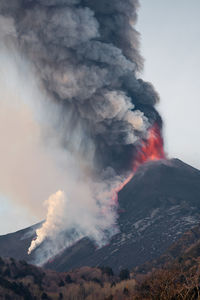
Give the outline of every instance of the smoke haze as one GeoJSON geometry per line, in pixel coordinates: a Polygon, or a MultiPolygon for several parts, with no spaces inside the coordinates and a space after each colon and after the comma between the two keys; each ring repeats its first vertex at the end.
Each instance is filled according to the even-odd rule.
{"type": "MultiPolygon", "coordinates": [[[[158,100],[158,96],[151,84],[138,79],[138,72],[142,67],[142,59],[138,50],[138,34],[133,27],[137,18],[138,1],[132,0],[124,2],[118,0],[112,1],[82,0],[40,0],[36,1],[20,0],[10,2],[3,0],[0,4],[1,24],[1,54],[4,65],[1,81],[1,118],[4,149],[2,159],[4,174],[2,173],[1,191],[24,203],[35,213],[42,216],[41,203],[47,198],[47,213],[46,220],[37,232],[37,239],[33,241],[29,249],[29,253],[42,243],[48,253],[46,258],[83,236],[89,236],[101,245],[117,230],[115,227],[117,215],[113,192],[116,188],[132,171],[133,161],[141,141],[147,137],[148,129],[155,123],[162,127],[162,121],[154,106],[158,100]],[[67,231],[68,235],[62,233],[67,231]]],[[[36,252],[42,262],[42,251],[38,248],[36,252]]]]}

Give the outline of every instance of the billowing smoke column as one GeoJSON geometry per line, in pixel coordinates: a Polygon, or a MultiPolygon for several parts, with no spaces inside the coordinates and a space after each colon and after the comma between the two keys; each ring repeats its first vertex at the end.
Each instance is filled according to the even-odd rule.
{"type": "MultiPolygon", "coordinates": [[[[67,150],[75,161],[80,161],[80,179],[85,176],[89,185],[95,187],[95,194],[102,194],[95,200],[97,204],[96,210],[100,209],[101,215],[113,211],[113,203],[101,205],[102,198],[109,202],[109,192],[122,180],[126,179],[133,170],[134,159],[138,157],[138,150],[148,138],[148,131],[156,124],[159,132],[162,126],[162,121],[154,106],[159,98],[152,85],[138,78],[137,74],[141,70],[143,62],[138,50],[138,34],[134,27],[137,17],[138,0],[132,0],[36,0],[16,0],[12,1],[0,0],[0,14],[14,23],[16,34],[12,37],[18,49],[34,66],[42,86],[48,95],[49,103],[55,104],[59,109],[59,119],[56,115],[58,110],[54,109],[56,122],[52,121],[52,126],[59,137],[60,147],[67,150]]],[[[38,237],[31,245],[30,252],[49,236],[49,231],[55,230],[57,236],[66,228],[77,227],[77,222],[69,221],[67,213],[65,219],[65,204],[70,213],[70,205],[66,205],[64,193],[60,191],[50,198],[47,219],[43,228],[37,232],[38,237]],[[57,209],[51,211],[51,203],[54,207],[56,198],[63,209],[58,213],[59,217],[63,214],[60,222],[55,222],[54,215],[57,209]],[[46,234],[41,237],[41,232],[46,234]],[[53,229],[49,230],[52,225],[53,229]]],[[[80,219],[79,238],[87,234],[95,238],[103,232],[108,232],[115,222],[115,213],[112,212],[113,216],[105,227],[102,220],[95,228],[95,234],[85,231],[80,219]]],[[[100,219],[100,215],[97,211],[93,218],[100,219]]],[[[80,183],[77,179],[77,189],[80,183]]]]}

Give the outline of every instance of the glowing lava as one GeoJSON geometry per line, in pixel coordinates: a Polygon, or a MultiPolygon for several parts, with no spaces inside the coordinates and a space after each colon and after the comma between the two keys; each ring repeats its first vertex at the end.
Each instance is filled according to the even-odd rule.
{"type": "Polygon", "coordinates": [[[142,144],[139,149],[136,159],[134,160],[133,171],[135,172],[141,164],[142,164],[148,161],[153,161],[162,159],[166,158],[163,145],[163,138],[162,138],[159,126],[156,124],[152,127],[151,127],[148,133],[148,138],[142,142],[142,144]]]}
{"type": "Polygon", "coordinates": [[[127,183],[132,179],[139,166],[149,161],[154,161],[162,159],[165,159],[166,157],[164,150],[163,138],[162,138],[159,126],[155,124],[149,129],[147,139],[143,140],[142,144],[138,147],[138,152],[134,160],[133,166],[133,170],[123,183],[121,183],[115,190],[113,199],[116,204],[118,200],[118,192],[122,190],[127,183]]]}

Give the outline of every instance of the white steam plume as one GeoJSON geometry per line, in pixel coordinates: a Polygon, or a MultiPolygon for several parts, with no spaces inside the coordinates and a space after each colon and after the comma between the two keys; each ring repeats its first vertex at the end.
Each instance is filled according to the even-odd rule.
{"type": "Polygon", "coordinates": [[[10,197],[14,201],[27,207],[32,214],[40,219],[45,217],[45,207],[47,208],[46,220],[37,232],[37,238],[32,243],[29,249],[29,253],[47,239],[51,241],[45,248],[45,258],[42,257],[42,253],[37,252],[37,262],[41,263],[67,245],[71,245],[75,241],[86,235],[93,239],[100,245],[115,231],[116,209],[112,202],[112,190],[116,182],[92,180],[93,168],[92,161],[94,153],[94,147],[92,143],[84,134],[81,124],[77,122],[75,131],[72,133],[66,132],[66,127],[59,126],[59,135],[56,131],[61,117],[64,123],[70,127],[72,112],[66,112],[64,117],[60,108],[56,103],[49,103],[49,99],[37,81],[34,69],[17,51],[14,41],[6,40],[2,33],[0,47],[0,64],[1,68],[0,79],[0,122],[1,148],[0,163],[1,167],[0,178],[0,189],[3,194],[10,197]],[[60,139],[70,133],[72,153],[60,146],[60,139]],[[82,156],[80,149],[83,139],[87,139],[87,155],[82,156]],[[66,238],[61,232],[76,230],[66,238]],[[46,198],[45,206],[41,205],[46,198]],[[107,236],[104,235],[107,230],[107,236]]]}
{"type": "Polygon", "coordinates": [[[36,239],[33,240],[28,250],[28,254],[29,254],[39,245],[44,241],[46,237],[56,235],[59,233],[61,226],[62,228],[64,223],[65,225],[65,216],[63,215],[63,211],[66,211],[66,202],[65,196],[63,191],[58,191],[57,193],[50,196],[48,200],[45,204],[46,204],[48,208],[47,213],[46,220],[42,226],[42,227],[36,230],[36,239]]]}

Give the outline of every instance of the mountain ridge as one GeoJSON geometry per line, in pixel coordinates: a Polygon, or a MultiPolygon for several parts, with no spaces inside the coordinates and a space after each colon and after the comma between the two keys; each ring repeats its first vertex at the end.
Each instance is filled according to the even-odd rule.
{"type": "MultiPolygon", "coordinates": [[[[87,265],[91,266],[110,265],[116,272],[125,267],[133,268],[152,260],[161,255],[185,232],[198,224],[200,215],[200,204],[198,199],[200,198],[200,171],[188,165],[177,159],[164,160],[146,163],[140,167],[131,181],[120,191],[118,196],[120,213],[118,219],[119,233],[112,237],[108,245],[96,249],[96,245],[86,237],[80,240],[70,247],[64,250],[45,265],[46,268],[54,269],[58,271],[65,271],[87,265]]],[[[10,255],[18,259],[25,259],[30,262],[33,262],[34,254],[30,256],[27,255],[27,250],[32,238],[35,236],[35,230],[39,224],[36,224],[34,228],[29,228],[10,235],[0,237],[0,256],[10,255]],[[6,245],[5,238],[10,242],[17,239],[17,246],[13,249],[6,250],[6,245]]]]}

